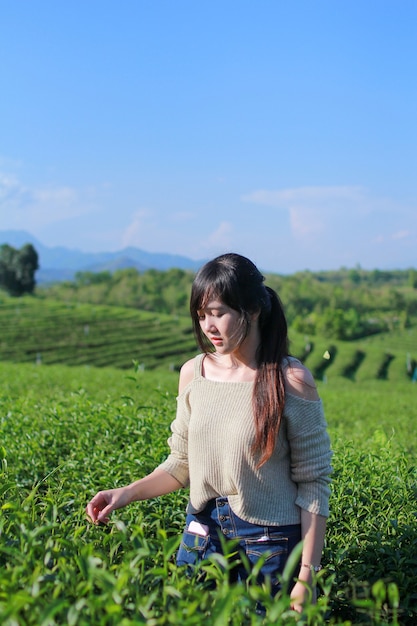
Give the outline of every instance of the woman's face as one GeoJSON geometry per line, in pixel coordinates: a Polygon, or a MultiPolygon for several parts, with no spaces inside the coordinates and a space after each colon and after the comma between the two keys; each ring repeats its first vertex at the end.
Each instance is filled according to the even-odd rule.
{"type": "Polygon", "coordinates": [[[211,299],[203,309],[198,311],[199,321],[202,331],[213,345],[218,353],[225,354],[232,354],[239,346],[238,341],[240,327],[239,323],[240,317],[239,313],[217,299],[211,299]]]}

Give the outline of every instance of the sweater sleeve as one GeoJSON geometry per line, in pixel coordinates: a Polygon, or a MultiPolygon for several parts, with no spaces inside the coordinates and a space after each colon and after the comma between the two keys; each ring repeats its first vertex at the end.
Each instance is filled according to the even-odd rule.
{"type": "Polygon", "coordinates": [[[186,388],[177,398],[177,411],[175,420],[171,423],[171,435],[167,441],[171,451],[167,459],[157,468],[163,470],[170,474],[186,488],[189,484],[188,447],[188,428],[190,416],[189,392],[186,388]]]}
{"type": "Polygon", "coordinates": [[[306,400],[297,396],[290,395],[287,399],[284,413],[287,423],[288,440],[290,445],[291,463],[291,478],[297,485],[298,490],[296,504],[312,513],[319,514],[327,517],[329,513],[330,477],[332,470],[330,462],[332,456],[329,436],[327,431],[322,402],[306,400]]]}

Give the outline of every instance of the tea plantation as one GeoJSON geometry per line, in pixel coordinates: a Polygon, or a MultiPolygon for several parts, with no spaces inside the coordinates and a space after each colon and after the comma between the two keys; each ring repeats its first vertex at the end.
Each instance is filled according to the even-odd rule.
{"type": "MultiPolygon", "coordinates": [[[[106,366],[131,368],[133,360],[147,369],[163,368],[179,369],[183,362],[194,355],[197,350],[189,318],[185,317],[140,311],[128,308],[24,297],[17,299],[7,298],[0,302],[0,360],[49,364],[106,366]]],[[[376,379],[398,381],[406,381],[417,375],[417,326],[408,329],[382,334],[356,341],[332,341],[318,337],[309,338],[294,332],[290,333],[292,353],[302,359],[319,379],[335,376],[360,381],[376,379]]]]}
{"type": "MultiPolygon", "coordinates": [[[[407,366],[415,355],[415,334],[369,340],[355,347],[348,344],[331,345],[317,339],[305,360],[318,376],[319,391],[324,403],[334,452],[331,509],[322,571],[318,574],[319,601],[301,616],[291,612],[286,594],[271,603],[266,588],[230,586],[224,571],[228,564],[222,557],[202,564],[206,582],[197,576],[190,581],[175,564],[175,553],[182,531],[187,494],[185,490],[117,511],[108,527],[94,527],[85,518],[85,504],[98,489],[126,484],[150,471],[166,457],[169,425],[175,413],[177,374],[172,371],[183,358],[196,352],[187,322],[120,309],[33,302],[29,299],[1,306],[2,324],[0,375],[0,623],[6,626],[94,625],[123,626],[142,624],[222,625],[283,624],[402,624],[409,626],[417,624],[417,400],[417,388],[407,366]],[[179,352],[152,362],[151,353],[157,354],[164,329],[179,352]],[[257,615],[254,608],[259,600],[268,608],[266,618],[257,615]],[[66,310],[67,326],[56,324],[57,311],[66,310]],[[382,376],[380,367],[385,353],[394,355],[382,376]],[[146,336],[153,337],[154,350],[145,344],[146,336]],[[120,368],[90,366],[119,363],[120,368]],[[364,351],[366,357],[358,359],[354,350],[364,351]],[[127,341],[116,352],[124,333],[127,341]],[[94,353],[102,356],[94,362],[94,353]]],[[[306,337],[293,337],[293,351],[300,355],[306,346],[306,337]]]]}
{"type": "Polygon", "coordinates": [[[177,368],[191,355],[195,354],[196,346],[189,319],[113,306],[67,303],[26,297],[18,300],[7,299],[0,304],[0,326],[2,330],[0,341],[0,360],[6,360],[52,364],[107,366],[131,368],[133,359],[150,369],[161,366],[177,368]]]}

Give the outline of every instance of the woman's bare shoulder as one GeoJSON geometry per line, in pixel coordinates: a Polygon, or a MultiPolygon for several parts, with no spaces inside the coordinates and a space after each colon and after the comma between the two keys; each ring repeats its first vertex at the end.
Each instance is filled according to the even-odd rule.
{"type": "Polygon", "coordinates": [[[180,371],[179,382],[179,393],[181,393],[185,388],[192,380],[194,378],[195,366],[195,357],[183,363],[180,371]]]}
{"type": "Polygon", "coordinates": [[[296,359],[289,359],[284,368],[285,389],[288,393],[295,395],[307,400],[319,400],[316,384],[313,376],[309,369],[296,359]]]}

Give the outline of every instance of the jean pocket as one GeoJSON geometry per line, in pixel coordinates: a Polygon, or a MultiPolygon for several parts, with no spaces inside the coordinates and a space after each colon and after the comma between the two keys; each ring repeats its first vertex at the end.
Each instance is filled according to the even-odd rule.
{"type": "Polygon", "coordinates": [[[177,556],[177,565],[193,565],[205,558],[205,556],[209,540],[209,536],[202,536],[185,530],[183,534],[177,556]]]}
{"type": "Polygon", "coordinates": [[[270,538],[267,540],[245,540],[245,551],[250,564],[254,566],[260,563],[260,569],[258,573],[258,580],[262,581],[269,577],[273,585],[278,585],[278,575],[282,573],[288,556],[288,541],[287,537],[281,537],[277,538],[270,538]]]}

